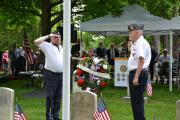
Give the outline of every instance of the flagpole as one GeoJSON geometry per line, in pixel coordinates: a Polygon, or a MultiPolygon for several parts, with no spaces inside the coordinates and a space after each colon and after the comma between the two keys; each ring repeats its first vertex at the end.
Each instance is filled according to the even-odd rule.
{"type": "Polygon", "coordinates": [[[62,105],[63,103],[62,114],[62,120],[70,120],[70,39],[71,37],[70,32],[71,16],[71,0],[64,0],[63,7],[63,42],[64,40],[63,45],[63,59],[64,63],[63,74],[63,98],[62,105]]]}

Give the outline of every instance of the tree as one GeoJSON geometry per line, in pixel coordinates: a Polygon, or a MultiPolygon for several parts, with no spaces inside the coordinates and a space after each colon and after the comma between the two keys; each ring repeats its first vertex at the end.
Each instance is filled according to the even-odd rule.
{"type": "Polygon", "coordinates": [[[49,34],[51,31],[52,26],[54,26],[58,21],[62,19],[62,11],[61,14],[58,12],[57,14],[58,9],[56,9],[58,7],[56,7],[57,5],[62,3],[62,0],[52,2],[49,0],[24,0],[7,0],[9,1],[3,0],[1,6],[0,5],[1,12],[5,13],[7,15],[8,13],[8,16],[13,16],[9,19],[14,23],[16,24],[20,23],[24,23],[24,21],[28,21],[29,19],[27,18],[31,17],[35,17],[37,19],[40,18],[42,29],[42,35],[49,34]],[[55,8],[54,10],[53,8],[54,6],[55,8]],[[53,12],[53,13],[51,12],[52,10],[53,12]],[[38,16],[36,17],[34,16],[38,16]]]}
{"type": "Polygon", "coordinates": [[[178,10],[180,10],[180,1],[176,0],[128,0],[128,3],[131,4],[137,3],[138,4],[142,6],[153,14],[164,18],[170,19],[170,18],[174,17],[174,13],[175,14],[174,12],[179,12],[178,10]]]}
{"type": "Polygon", "coordinates": [[[79,10],[80,11],[76,11],[78,12],[74,14],[80,13],[81,17],[80,18],[81,21],[85,21],[99,17],[109,14],[116,15],[114,16],[119,15],[120,15],[121,11],[121,8],[127,4],[125,1],[115,0],[79,0],[78,4],[76,6],[79,10]]]}
{"type": "MultiPolygon", "coordinates": [[[[0,10],[7,15],[13,17],[9,17],[9,19],[15,23],[19,22],[20,23],[24,21],[27,21],[29,17],[36,16],[40,18],[42,31],[42,35],[45,35],[50,33],[53,26],[59,22],[59,21],[63,22],[63,0],[3,0],[1,5],[0,6],[0,10]]],[[[121,8],[123,4],[117,0],[72,0],[72,9],[77,9],[74,11],[72,11],[72,15],[82,15],[81,19],[83,20],[83,21],[102,16],[106,14],[112,13],[114,14],[119,13],[120,9],[121,8]]]]}

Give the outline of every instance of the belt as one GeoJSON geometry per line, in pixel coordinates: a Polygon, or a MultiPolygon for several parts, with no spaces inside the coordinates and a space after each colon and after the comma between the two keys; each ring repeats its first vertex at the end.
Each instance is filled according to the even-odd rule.
{"type": "Polygon", "coordinates": [[[55,75],[61,75],[63,73],[61,72],[55,72],[45,69],[45,71],[47,71],[55,75]]]}
{"type": "MultiPolygon", "coordinates": [[[[133,69],[135,70],[131,70],[128,72],[132,73],[136,72],[137,69],[133,69]]],[[[143,69],[140,71],[148,71],[148,69],[143,69]]]]}

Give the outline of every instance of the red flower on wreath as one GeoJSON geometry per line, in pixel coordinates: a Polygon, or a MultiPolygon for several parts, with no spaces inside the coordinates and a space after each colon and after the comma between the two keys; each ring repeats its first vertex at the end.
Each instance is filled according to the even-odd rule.
{"type": "Polygon", "coordinates": [[[81,69],[77,68],[77,73],[75,73],[79,76],[82,75],[83,71],[81,69]]]}
{"type": "Polygon", "coordinates": [[[80,78],[77,82],[78,86],[82,86],[85,82],[84,79],[80,78]]]}
{"type": "Polygon", "coordinates": [[[105,81],[101,81],[99,85],[102,87],[108,86],[107,85],[107,83],[105,81]]]}
{"type": "Polygon", "coordinates": [[[84,57],[83,56],[82,61],[86,61],[86,57],[84,57]]]}

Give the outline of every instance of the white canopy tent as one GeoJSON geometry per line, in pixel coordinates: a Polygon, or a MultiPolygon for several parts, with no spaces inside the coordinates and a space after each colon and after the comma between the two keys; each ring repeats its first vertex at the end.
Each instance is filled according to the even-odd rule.
{"type": "MultiPolygon", "coordinates": [[[[95,19],[85,22],[80,24],[80,30],[93,33],[96,34],[105,35],[103,36],[120,35],[127,35],[128,33],[128,25],[136,23],[139,24],[144,24],[144,31],[143,29],[144,34],[158,35],[162,35],[169,34],[170,36],[170,55],[172,56],[172,39],[173,34],[172,30],[175,30],[176,26],[177,25],[173,25],[172,27],[172,22],[170,21],[151,14],[142,7],[136,4],[132,4],[134,5],[130,5],[123,8],[121,9],[123,10],[122,15],[115,17],[114,17],[111,15],[109,15],[95,19]]],[[[169,86],[169,90],[172,91],[172,62],[171,60],[170,67],[170,74],[169,78],[170,78],[169,86]]],[[[175,20],[177,19],[175,18],[174,18],[175,20]]]]}
{"type": "Polygon", "coordinates": [[[134,5],[127,6],[121,9],[123,10],[122,15],[115,17],[114,17],[111,15],[109,15],[95,19],[85,22],[80,24],[80,30],[90,32],[97,34],[100,34],[106,36],[116,35],[120,34],[123,35],[127,35],[128,33],[128,28],[127,26],[134,23],[144,24],[144,34],[161,34],[159,35],[165,34],[169,34],[169,33],[171,26],[170,21],[151,14],[142,7],[136,4],[132,4],[134,5]]]}
{"type": "Polygon", "coordinates": [[[180,36],[180,16],[178,16],[171,19],[171,23],[172,29],[171,27],[172,31],[173,31],[177,34],[179,34],[180,36]]]}

